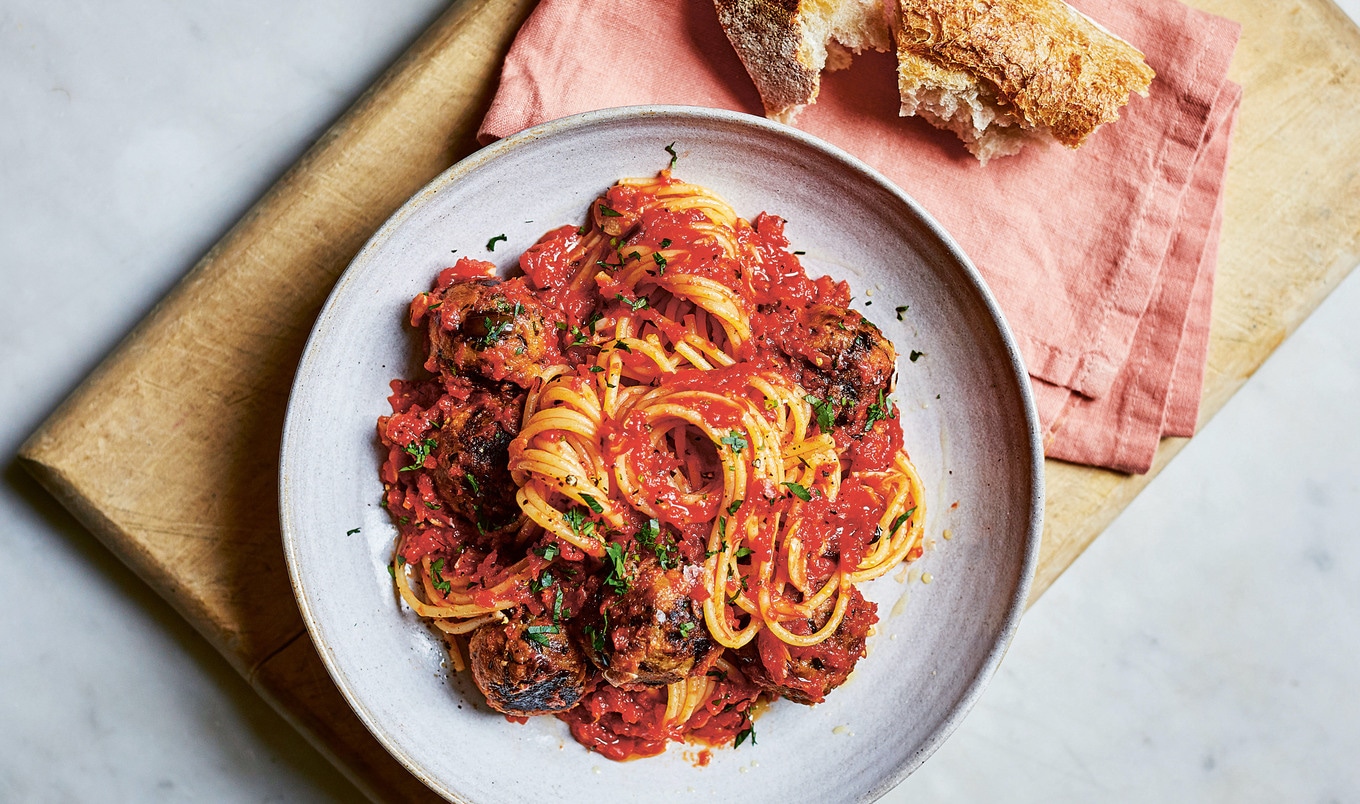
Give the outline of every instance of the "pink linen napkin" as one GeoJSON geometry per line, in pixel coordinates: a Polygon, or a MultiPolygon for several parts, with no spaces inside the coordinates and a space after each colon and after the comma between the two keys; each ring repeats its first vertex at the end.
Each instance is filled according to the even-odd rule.
{"type": "MultiPolygon", "coordinates": [[[[1162,435],[1193,435],[1202,386],[1228,147],[1242,91],[1225,77],[1240,32],[1239,25],[1168,0],[1074,0],[1073,5],[1142,50],[1157,74],[1148,99],[1133,97],[1119,121],[1096,132],[1080,150],[1035,146],[982,167],[954,137],[916,118],[898,118],[895,59],[891,54],[862,53],[847,70],[825,74],[819,100],[799,115],[796,126],[843,148],[882,172],[923,205],[959,242],[988,282],[1015,333],[1033,381],[1047,456],[1129,472],[1148,471],[1162,435]]],[[[761,115],[760,98],[716,19],[711,0],[543,0],[519,32],[503,66],[501,84],[479,134],[483,143],[547,120],[600,108],[639,104],[673,104],[721,107],[761,115]]]]}

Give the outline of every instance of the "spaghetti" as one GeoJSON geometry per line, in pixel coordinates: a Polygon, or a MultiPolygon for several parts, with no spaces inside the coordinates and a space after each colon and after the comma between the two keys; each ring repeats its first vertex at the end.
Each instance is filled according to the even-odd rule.
{"type": "Polygon", "coordinates": [[[679,181],[666,169],[654,178],[622,180],[593,202],[586,225],[549,231],[519,259],[523,276],[496,281],[492,264],[464,258],[411,303],[411,323],[429,333],[428,379],[393,382],[392,414],[380,419],[385,500],[400,530],[391,571],[402,600],[446,637],[455,669],[470,668],[491,706],[513,717],[555,713],[584,745],[616,759],[660,753],[671,739],[724,744],[750,735],[752,705],[764,696],[815,704],[850,675],[877,615],[856,587],[919,555],[925,502],[921,483],[905,451],[893,392],[896,352],[875,326],[850,309],[846,284],[807,278],[776,217],[763,214],[748,223],[708,189],[679,181]]]}

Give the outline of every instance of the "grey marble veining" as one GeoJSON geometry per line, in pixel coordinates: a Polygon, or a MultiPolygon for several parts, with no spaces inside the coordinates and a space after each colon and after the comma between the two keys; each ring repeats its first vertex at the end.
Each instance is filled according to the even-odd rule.
{"type": "MultiPolygon", "coordinates": [[[[390,3],[236,0],[213,4],[10,0],[0,5],[0,447],[7,460],[0,492],[0,801],[294,801],[354,799],[358,795],[176,615],[9,461],[21,440],[308,145],[445,6],[435,0],[390,3]]],[[[1349,279],[1028,614],[1008,658],[980,705],[939,753],[885,801],[1360,800],[1360,666],[1360,465],[1360,327],[1360,274],[1349,279]]],[[[1346,12],[1360,17],[1360,0],[1344,0],[1346,12]]]]}

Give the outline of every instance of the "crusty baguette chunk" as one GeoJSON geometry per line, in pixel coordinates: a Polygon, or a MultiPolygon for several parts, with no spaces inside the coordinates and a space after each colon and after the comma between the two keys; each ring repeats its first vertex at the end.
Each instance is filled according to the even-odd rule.
{"type": "Polygon", "coordinates": [[[720,23],[755,84],[768,117],[789,124],[803,107],[814,102],[820,89],[820,75],[823,69],[836,69],[849,65],[850,54],[869,49],[888,52],[895,45],[888,24],[890,8],[881,0],[714,0],[720,23]]]}
{"type": "Polygon", "coordinates": [[[937,126],[955,132],[981,161],[1018,151],[1026,142],[1050,138],[1075,149],[1100,125],[1115,120],[1133,92],[1146,96],[1154,74],[1139,51],[1059,0],[900,0],[901,19],[895,29],[903,116],[919,114],[937,126]]]}

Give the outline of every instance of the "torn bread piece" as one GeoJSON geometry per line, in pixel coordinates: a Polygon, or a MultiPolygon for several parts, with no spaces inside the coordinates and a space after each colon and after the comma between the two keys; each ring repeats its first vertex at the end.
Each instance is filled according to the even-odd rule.
{"type": "Polygon", "coordinates": [[[937,127],[954,132],[980,161],[1016,153],[1028,142],[1056,141],[1075,149],[1102,124],[1115,120],[1133,92],[1146,98],[1154,73],[1138,50],[1059,0],[900,0],[900,18],[894,21],[902,116],[920,115],[937,127]]]}
{"type": "Polygon", "coordinates": [[[759,91],[768,118],[790,124],[803,107],[817,100],[822,69],[834,70],[847,67],[853,55],[868,49],[886,52],[895,48],[889,20],[896,14],[893,0],[721,0],[714,0],[720,23],[759,91]]]}

